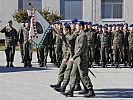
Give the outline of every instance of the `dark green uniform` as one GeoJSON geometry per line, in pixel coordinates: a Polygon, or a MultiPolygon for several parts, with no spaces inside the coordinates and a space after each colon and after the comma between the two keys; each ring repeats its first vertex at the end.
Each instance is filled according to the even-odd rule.
{"type": "Polygon", "coordinates": [[[24,61],[24,52],[23,47],[24,39],[23,32],[23,28],[22,26],[19,30],[18,34],[19,36],[19,38],[20,50],[22,61],[23,63],[24,61]]]}
{"type": "Polygon", "coordinates": [[[104,32],[106,33],[102,33],[99,38],[100,38],[101,47],[100,45],[101,49],[101,53],[100,51],[101,57],[102,67],[104,68],[107,62],[108,57],[109,43],[109,37],[108,32],[104,32]]]}
{"type": "Polygon", "coordinates": [[[119,30],[120,31],[114,31],[113,36],[113,50],[114,58],[114,62],[117,68],[120,62],[121,62],[121,56],[122,58],[121,54],[122,56],[122,49],[124,40],[123,42],[124,35],[123,37],[123,32],[119,30]]]}
{"type": "Polygon", "coordinates": [[[124,38],[123,51],[122,50],[123,54],[123,63],[126,65],[128,62],[128,50],[129,46],[128,42],[129,30],[123,30],[124,38]]]}
{"type": "Polygon", "coordinates": [[[78,77],[80,77],[81,80],[85,88],[89,89],[93,87],[89,77],[88,76],[88,66],[87,62],[88,60],[87,51],[86,47],[88,46],[87,42],[87,38],[86,34],[82,31],[83,32],[78,33],[78,35],[75,42],[75,53],[73,57],[74,61],[73,67],[71,72],[70,81],[70,89],[73,90],[76,83],[78,77]]]}
{"type": "Polygon", "coordinates": [[[130,32],[128,39],[129,44],[129,48],[128,57],[129,67],[133,68],[133,32],[130,32]]]}
{"type": "Polygon", "coordinates": [[[88,57],[89,57],[89,62],[88,62],[89,68],[91,66],[92,62],[94,62],[94,58],[95,58],[95,46],[96,46],[96,31],[94,29],[87,29],[87,30],[85,30],[85,33],[87,35],[87,43],[88,43],[88,57]],[[90,64],[89,64],[90,63],[90,64]]]}
{"type": "Polygon", "coordinates": [[[38,47],[38,53],[39,59],[40,63],[39,61],[40,67],[44,67],[45,66],[46,68],[47,59],[48,51],[48,47],[49,37],[49,33],[48,33],[45,38],[42,45],[41,45],[39,49],[38,47]]]}
{"type": "Polygon", "coordinates": [[[0,32],[3,33],[5,33],[5,51],[6,55],[7,67],[9,67],[9,61],[11,63],[10,66],[11,67],[13,67],[12,62],[14,61],[15,47],[16,43],[17,45],[18,39],[18,35],[16,29],[12,28],[11,31],[8,27],[4,27],[0,32]]]}
{"type": "Polygon", "coordinates": [[[113,39],[112,41],[113,36],[113,32],[110,30],[109,32],[108,30],[109,40],[109,47],[108,56],[108,60],[107,61],[112,63],[113,65],[113,56],[112,43],[113,39]]]}
{"type": "MultiPolygon", "coordinates": [[[[55,49],[56,57],[57,67],[60,67],[60,64],[62,60],[62,41],[63,43],[62,39],[56,36],[56,38],[55,45],[56,45],[55,49]]],[[[57,29],[55,30],[60,34],[58,35],[62,35],[63,31],[61,28],[61,30],[57,29]]]]}
{"type": "Polygon", "coordinates": [[[32,66],[31,63],[31,55],[30,48],[29,35],[29,28],[23,28],[23,37],[24,41],[23,45],[24,55],[24,67],[31,67],[32,66]]]}

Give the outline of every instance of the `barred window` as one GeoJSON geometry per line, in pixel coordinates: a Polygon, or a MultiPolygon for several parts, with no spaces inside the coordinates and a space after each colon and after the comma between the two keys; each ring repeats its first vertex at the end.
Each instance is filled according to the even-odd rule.
{"type": "Polygon", "coordinates": [[[70,19],[75,17],[79,19],[82,19],[83,17],[83,0],[60,0],[61,2],[61,14],[62,14],[64,19],[70,19]]]}
{"type": "Polygon", "coordinates": [[[42,9],[42,0],[18,0],[18,7],[19,5],[18,9],[24,9],[22,10],[33,9],[26,4],[29,2],[31,2],[33,6],[37,9],[42,9]]]}
{"type": "Polygon", "coordinates": [[[101,15],[102,19],[122,19],[123,17],[123,0],[102,0],[101,7],[101,15]]]}

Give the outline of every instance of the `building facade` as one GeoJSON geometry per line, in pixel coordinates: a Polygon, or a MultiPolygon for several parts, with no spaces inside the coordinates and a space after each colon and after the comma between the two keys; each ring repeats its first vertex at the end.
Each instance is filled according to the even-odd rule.
{"type": "MultiPolygon", "coordinates": [[[[133,5],[133,0],[0,0],[0,28],[1,28],[6,25],[8,20],[11,19],[12,19],[12,14],[16,11],[20,9],[32,9],[27,6],[27,2],[32,2],[33,6],[38,9],[44,8],[48,8],[52,11],[56,11],[62,16],[62,20],[69,20],[74,17],[78,18],[78,19],[87,21],[91,21],[94,23],[104,24],[106,23],[110,24],[111,23],[125,23],[125,22],[130,24],[133,23],[133,8],[132,3],[133,5]]],[[[15,22],[15,27],[19,27],[18,23],[15,22]]],[[[3,35],[0,34],[1,38],[3,38],[3,35]]]]}

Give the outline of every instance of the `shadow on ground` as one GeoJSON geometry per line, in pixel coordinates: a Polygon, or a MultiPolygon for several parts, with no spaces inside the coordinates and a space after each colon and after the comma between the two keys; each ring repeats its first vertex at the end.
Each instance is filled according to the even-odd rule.
{"type": "Polygon", "coordinates": [[[33,67],[27,67],[25,68],[21,66],[17,66],[16,68],[16,66],[12,68],[13,67],[8,67],[0,66],[0,73],[4,73],[17,72],[30,71],[37,71],[48,70],[52,70],[51,66],[53,66],[51,64],[47,64],[48,67],[34,67],[37,65],[33,65],[33,67]]]}
{"type": "Polygon", "coordinates": [[[95,89],[96,94],[96,98],[133,98],[133,89],[132,89],[118,88],[116,89],[95,89]]]}

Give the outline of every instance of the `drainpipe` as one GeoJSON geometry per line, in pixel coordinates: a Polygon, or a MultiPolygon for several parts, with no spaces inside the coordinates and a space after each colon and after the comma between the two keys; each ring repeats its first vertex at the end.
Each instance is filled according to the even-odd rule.
{"type": "Polygon", "coordinates": [[[92,24],[93,22],[93,0],[92,1],[92,13],[91,11],[92,19],[92,24]]]}

